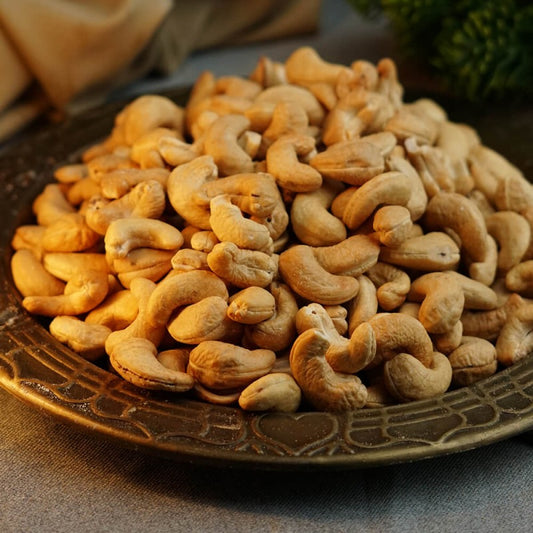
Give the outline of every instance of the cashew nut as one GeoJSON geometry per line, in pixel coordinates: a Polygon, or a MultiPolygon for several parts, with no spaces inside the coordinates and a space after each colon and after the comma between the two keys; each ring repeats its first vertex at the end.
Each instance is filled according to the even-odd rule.
{"type": "Polygon", "coordinates": [[[301,400],[301,390],[292,376],[286,373],[272,372],[259,378],[246,387],[241,393],[238,401],[241,408],[247,411],[264,411],[287,412],[296,412],[300,406],[301,400]]]}

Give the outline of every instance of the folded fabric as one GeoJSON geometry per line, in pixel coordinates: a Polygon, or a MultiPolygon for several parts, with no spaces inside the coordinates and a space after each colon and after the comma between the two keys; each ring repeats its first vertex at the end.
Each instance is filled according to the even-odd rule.
{"type": "Polygon", "coordinates": [[[110,91],[150,72],[156,72],[163,75],[174,71],[191,51],[223,44],[238,44],[281,37],[316,30],[321,0],[197,0],[193,2],[174,0],[55,0],[0,0],[0,71],[4,73],[0,91],[0,142],[47,107],[67,111],[103,100],[110,91]]]}

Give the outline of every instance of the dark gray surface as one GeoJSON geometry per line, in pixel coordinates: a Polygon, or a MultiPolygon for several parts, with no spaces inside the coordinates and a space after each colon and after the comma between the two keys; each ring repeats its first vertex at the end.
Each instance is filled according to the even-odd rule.
{"type": "MultiPolygon", "coordinates": [[[[93,531],[144,531],[270,531],[453,532],[457,531],[530,532],[533,518],[533,466],[531,443],[521,437],[459,454],[407,464],[347,472],[316,473],[254,472],[202,468],[175,463],[125,449],[57,422],[0,389],[0,489],[3,496],[0,512],[0,531],[10,532],[93,531]]],[[[316,35],[259,45],[205,52],[191,57],[176,74],[165,80],[145,80],[115,94],[119,97],[190,84],[202,70],[209,68],[216,74],[248,74],[261,54],[282,61],[296,45],[311,44],[328,60],[348,63],[359,57],[375,60],[385,55],[395,57],[393,42],[381,23],[362,23],[341,0],[326,0],[323,7],[321,32],[316,35]]]]}

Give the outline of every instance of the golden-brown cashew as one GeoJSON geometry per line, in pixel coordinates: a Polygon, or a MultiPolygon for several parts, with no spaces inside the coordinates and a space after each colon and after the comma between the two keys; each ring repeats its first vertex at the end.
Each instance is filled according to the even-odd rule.
{"type": "Polygon", "coordinates": [[[244,388],[260,377],[269,373],[275,363],[276,357],[274,351],[263,349],[249,350],[245,348],[221,341],[204,341],[197,345],[190,353],[188,371],[200,384],[216,391],[244,388]]]}
{"type": "Polygon", "coordinates": [[[79,213],[67,213],[56,220],[47,226],[42,239],[42,245],[44,250],[52,252],[79,252],[87,250],[97,244],[100,239],[100,235],[91,229],[87,224],[84,216],[79,213]]]}
{"type": "Polygon", "coordinates": [[[187,344],[196,344],[208,340],[238,341],[242,335],[242,328],[227,316],[228,306],[227,299],[219,296],[207,296],[197,302],[187,305],[171,316],[167,325],[167,330],[176,341],[187,344]]]}
{"type": "Polygon", "coordinates": [[[284,243],[286,236],[286,230],[289,223],[289,216],[282,200],[281,200],[272,207],[271,213],[266,216],[251,215],[250,219],[267,227],[270,235],[274,242],[274,251],[278,251],[280,243],[284,243]]]}
{"type": "Polygon", "coordinates": [[[305,245],[296,245],[280,254],[279,269],[283,278],[292,290],[307,300],[326,305],[334,305],[346,302],[353,298],[358,293],[359,283],[354,276],[338,275],[330,273],[321,265],[314,252],[313,248],[305,245]]]}
{"type": "MultiPolygon", "coordinates": [[[[498,269],[498,246],[496,241],[489,233],[487,236],[487,249],[484,261],[478,262],[471,262],[468,266],[468,273],[471,278],[488,286],[492,285],[496,277],[498,269]]],[[[468,265],[468,258],[465,258],[468,265]]]]}
{"type": "Polygon", "coordinates": [[[390,360],[400,353],[407,353],[417,359],[425,366],[429,367],[432,357],[433,347],[431,339],[420,321],[407,314],[399,313],[378,313],[367,322],[360,325],[352,332],[351,341],[356,346],[371,346],[368,340],[372,337],[368,328],[370,326],[373,331],[375,356],[371,362],[371,366],[376,366],[385,361],[390,360]]]}
{"type": "Polygon", "coordinates": [[[386,166],[389,171],[395,171],[403,173],[411,182],[411,196],[406,206],[410,212],[412,221],[417,221],[422,217],[426,209],[428,201],[428,196],[425,189],[419,174],[409,161],[403,157],[399,157],[393,153],[386,159],[386,166]]]}
{"type": "Polygon", "coordinates": [[[273,242],[267,227],[244,216],[239,207],[231,203],[229,195],[220,195],[213,198],[210,203],[210,224],[213,231],[219,241],[229,241],[235,243],[238,247],[243,248],[268,252],[272,250],[273,246],[273,242]]]}
{"type": "Polygon", "coordinates": [[[250,215],[260,217],[267,217],[272,215],[273,211],[282,205],[282,200],[280,192],[273,177],[267,173],[260,172],[256,173],[249,173],[239,174],[212,181],[207,182],[202,186],[202,190],[209,200],[217,196],[225,194],[230,196],[231,202],[236,205],[244,212],[250,215]]]}
{"type": "Polygon", "coordinates": [[[65,183],[72,184],[77,182],[87,177],[88,173],[87,165],[84,163],[74,163],[72,164],[66,164],[59,167],[55,169],[54,173],[54,177],[58,183],[65,183]]]}
{"type": "Polygon", "coordinates": [[[138,164],[141,169],[165,168],[165,161],[159,151],[159,144],[162,139],[178,139],[183,140],[181,134],[176,130],[168,128],[157,127],[143,134],[135,140],[131,147],[130,156],[131,160],[138,164]]]}
{"type": "Polygon", "coordinates": [[[23,297],[32,296],[53,296],[62,294],[64,290],[65,284],[59,279],[47,271],[36,255],[29,249],[23,248],[15,252],[11,258],[10,264],[13,280],[16,287],[23,297]]]}
{"type": "Polygon", "coordinates": [[[311,166],[300,161],[300,158],[308,156],[315,150],[315,140],[313,137],[299,133],[288,133],[281,136],[271,144],[266,153],[267,170],[276,180],[279,186],[290,191],[299,192],[308,192],[318,189],[322,183],[322,177],[320,173],[311,166]]]}
{"type": "Polygon", "coordinates": [[[409,238],[394,248],[382,247],[380,254],[380,260],[398,266],[423,271],[437,271],[453,269],[457,267],[461,258],[459,249],[453,239],[443,232],[429,232],[429,233],[409,238]]]}
{"type": "Polygon", "coordinates": [[[414,357],[406,353],[401,353],[385,363],[384,368],[385,383],[388,391],[401,402],[425,399],[435,397],[447,391],[451,383],[452,377],[452,369],[448,357],[438,352],[434,352],[429,366],[425,366],[414,357]]]}
{"type": "Polygon", "coordinates": [[[298,410],[301,402],[301,390],[292,376],[286,373],[272,372],[259,378],[246,387],[241,393],[238,401],[241,408],[247,411],[263,411],[286,412],[294,412],[298,410]]]}
{"type": "Polygon", "coordinates": [[[131,251],[124,257],[118,258],[113,260],[111,265],[113,273],[115,273],[123,286],[129,288],[132,280],[138,277],[143,277],[152,281],[158,281],[172,269],[171,260],[175,254],[173,250],[163,250],[148,248],[136,248],[131,251]]]}
{"type": "Polygon", "coordinates": [[[314,49],[308,46],[304,46],[298,48],[289,55],[285,62],[285,69],[287,80],[291,83],[302,86],[307,86],[319,82],[324,82],[333,85],[337,82],[338,77],[340,73],[347,70],[349,71],[349,67],[324,61],[314,49]]]}
{"type": "Polygon", "coordinates": [[[212,271],[221,278],[237,287],[242,288],[253,286],[266,287],[272,282],[277,271],[278,267],[276,258],[258,250],[249,250],[241,249],[232,242],[221,242],[213,247],[213,250],[208,254],[207,259],[208,264],[212,271]]]}
{"type": "Polygon", "coordinates": [[[310,91],[302,87],[292,84],[281,84],[273,86],[267,88],[263,91],[255,98],[254,103],[265,103],[276,104],[281,101],[294,101],[300,104],[305,110],[308,116],[310,125],[321,126],[325,116],[325,111],[316,98],[310,91]]]}
{"type": "Polygon", "coordinates": [[[41,226],[48,226],[66,214],[74,213],[75,209],[67,200],[63,191],[63,187],[59,184],[55,183],[51,183],[46,185],[43,190],[32,203],[32,210],[37,219],[37,223],[41,226]]]}
{"type": "Polygon", "coordinates": [[[11,241],[11,245],[14,250],[28,249],[32,251],[38,259],[42,259],[43,254],[42,243],[42,238],[47,227],[34,224],[28,224],[26,225],[22,225],[17,227],[11,241]]]}
{"type": "Polygon", "coordinates": [[[525,297],[533,297],[533,260],[524,261],[511,268],[505,275],[505,286],[510,291],[516,292],[525,297]]]}
{"type": "Polygon", "coordinates": [[[298,305],[295,297],[289,287],[283,283],[273,282],[269,287],[269,291],[275,299],[275,313],[271,318],[254,325],[245,327],[245,338],[249,340],[257,347],[270,349],[277,352],[286,348],[290,345],[296,336],[295,319],[298,309],[298,305]]]}
{"type": "Polygon", "coordinates": [[[116,199],[125,195],[134,187],[145,181],[152,180],[158,181],[165,190],[170,171],[165,168],[153,168],[149,169],[129,168],[124,168],[111,171],[103,175],[99,183],[101,191],[101,195],[105,198],[110,199],[116,199]]]}
{"type": "Polygon", "coordinates": [[[507,320],[503,326],[496,342],[496,346],[497,358],[500,363],[506,366],[513,364],[530,354],[533,350],[533,304],[528,303],[519,307],[508,316],[507,320]]]}
{"type": "Polygon", "coordinates": [[[138,314],[138,303],[136,298],[130,290],[120,290],[107,296],[104,301],[87,314],[84,321],[90,324],[98,324],[106,327],[113,331],[124,329],[131,324],[138,314]]]}
{"type": "Polygon", "coordinates": [[[212,250],[214,246],[220,242],[216,235],[213,231],[207,230],[201,230],[195,232],[190,238],[190,248],[194,250],[203,252],[208,253],[212,250]]]}
{"type": "Polygon", "coordinates": [[[533,188],[530,182],[524,176],[514,175],[509,175],[499,181],[496,188],[493,201],[497,209],[501,211],[513,211],[521,213],[533,207],[533,188]]]}
{"type": "Polygon", "coordinates": [[[377,313],[378,307],[377,290],[375,285],[366,275],[362,275],[357,278],[359,283],[359,290],[357,294],[349,304],[348,313],[348,331],[350,336],[356,328],[358,326],[362,323],[367,321],[377,313]]]}
{"type": "Polygon", "coordinates": [[[347,227],[353,230],[356,229],[368,219],[377,207],[384,204],[391,205],[406,205],[409,201],[411,190],[411,181],[403,174],[399,172],[385,172],[374,177],[356,190],[348,202],[343,214],[343,220],[347,227]]]}
{"type": "Polygon", "coordinates": [[[158,283],[154,291],[150,294],[146,308],[146,322],[156,328],[166,325],[174,311],[181,307],[198,302],[208,296],[219,296],[227,301],[228,295],[226,286],[220,278],[211,272],[202,270],[185,272],[164,279],[158,283]]]}
{"type": "Polygon", "coordinates": [[[171,259],[171,265],[174,270],[185,272],[185,271],[196,270],[208,270],[209,268],[207,261],[207,252],[186,248],[182,248],[173,255],[171,259]]]}
{"type": "Polygon", "coordinates": [[[452,367],[453,377],[453,381],[456,385],[463,386],[467,386],[492,375],[497,371],[497,365],[496,348],[492,343],[484,339],[474,337],[464,336],[459,346],[449,354],[448,358],[452,367]]]}
{"type": "Polygon", "coordinates": [[[122,129],[125,142],[130,146],[134,144],[137,140],[148,132],[159,127],[174,129],[181,133],[183,132],[184,122],[184,113],[183,109],[168,98],[160,95],[153,95],[149,94],[138,97],[124,109],[115,127],[122,129]]]}
{"type": "Polygon", "coordinates": [[[105,348],[108,355],[113,351],[116,346],[131,338],[142,338],[147,339],[152,342],[155,346],[159,346],[166,331],[165,325],[155,326],[147,321],[147,310],[149,299],[156,287],[155,283],[145,278],[139,277],[131,281],[130,290],[134,297],[137,303],[138,312],[134,320],[124,328],[113,331],[106,340],[105,348]]]}
{"type": "Polygon", "coordinates": [[[527,251],[529,247],[531,234],[530,226],[527,220],[519,214],[513,211],[499,211],[490,215],[486,219],[486,226],[489,233],[497,242],[499,247],[498,258],[498,268],[500,272],[505,273],[520,262],[527,251]]]}
{"type": "Polygon", "coordinates": [[[173,226],[158,219],[134,218],[125,218],[112,221],[104,237],[106,256],[110,262],[115,259],[126,257],[133,250],[139,248],[153,248],[164,250],[176,251],[183,243],[183,238],[179,230],[173,226]]]}
{"type": "Polygon", "coordinates": [[[517,309],[526,303],[517,293],[511,293],[503,303],[494,309],[486,311],[470,311],[466,310],[461,317],[461,321],[463,325],[463,334],[466,336],[473,336],[482,338],[493,341],[497,338],[504,324],[509,316],[517,309]]]}
{"type": "MultiPolygon", "coordinates": [[[[302,106],[298,103],[294,101],[282,102],[276,104],[272,112],[271,118],[267,128],[263,132],[261,138],[261,145],[259,155],[264,156],[268,147],[280,137],[287,134],[297,133],[305,135],[310,133],[309,123],[307,114],[302,106]]],[[[255,112],[264,107],[264,104],[255,104],[255,112]]],[[[268,108],[262,111],[267,111],[268,108]]]]}
{"type": "Polygon", "coordinates": [[[433,145],[438,135],[438,124],[433,118],[426,114],[421,113],[409,106],[403,106],[387,121],[383,130],[391,132],[396,136],[398,140],[403,141],[411,137],[415,138],[418,143],[424,145],[433,145]]]}
{"type": "Polygon", "coordinates": [[[147,180],[141,182],[133,187],[130,191],[118,199],[107,202],[103,202],[97,197],[93,197],[88,206],[85,212],[86,221],[88,226],[101,235],[105,234],[111,222],[120,218],[131,218],[135,217],[156,219],[161,216],[166,206],[166,194],[164,189],[160,182],[155,180],[147,180]]]}
{"type": "Polygon", "coordinates": [[[237,322],[244,324],[255,324],[269,319],[274,315],[276,308],[276,302],[274,296],[266,289],[259,287],[248,287],[236,293],[230,298],[227,313],[228,317],[237,322]]]}
{"type": "Polygon", "coordinates": [[[440,334],[432,334],[431,337],[436,351],[448,355],[460,345],[463,334],[463,323],[459,320],[453,327],[452,329],[447,332],[440,334]]]}
{"type": "Polygon", "coordinates": [[[202,188],[205,183],[216,179],[218,175],[218,170],[211,156],[205,155],[196,158],[189,162],[181,165],[175,168],[168,177],[167,186],[167,192],[170,203],[179,215],[181,216],[191,225],[201,229],[210,229],[209,218],[209,199],[202,188]]]}
{"type": "Polygon", "coordinates": [[[409,238],[411,234],[413,224],[409,210],[403,206],[390,205],[379,208],[375,213],[373,219],[373,228],[382,244],[389,247],[396,247],[409,238]]]}
{"type": "Polygon", "coordinates": [[[477,205],[468,198],[460,194],[451,192],[440,192],[429,201],[424,218],[424,224],[428,231],[440,230],[448,228],[454,231],[461,240],[461,246],[472,261],[477,262],[484,261],[487,253],[487,230],[485,220],[477,205]]]}
{"type": "Polygon", "coordinates": [[[74,206],[80,206],[80,210],[85,202],[89,201],[93,196],[100,196],[102,193],[101,185],[88,176],[75,183],[66,191],[65,195],[69,203],[74,206]]]}
{"type": "Polygon", "coordinates": [[[374,144],[362,138],[338,142],[327,147],[328,148],[314,156],[310,161],[310,165],[322,174],[322,176],[341,181],[353,185],[361,185],[384,171],[385,165],[383,156],[379,148],[374,144]]]}
{"type": "Polygon", "coordinates": [[[254,168],[252,159],[242,148],[238,143],[238,139],[250,126],[250,122],[244,115],[229,114],[217,118],[214,123],[210,126],[206,132],[204,142],[204,150],[206,154],[211,156],[218,168],[221,175],[226,176],[241,173],[252,172],[254,168]]]}
{"type": "Polygon", "coordinates": [[[110,354],[110,362],[114,369],[127,381],[142,388],[153,390],[164,390],[176,392],[184,392],[190,390],[194,385],[194,378],[185,372],[168,368],[157,359],[157,347],[148,339],[132,337],[124,340],[113,348],[110,354]]]}
{"type": "Polygon", "coordinates": [[[298,336],[293,345],[290,354],[290,364],[292,373],[295,380],[300,387],[305,398],[314,408],[325,411],[348,411],[360,408],[365,405],[367,397],[367,389],[356,375],[336,373],[325,359],[325,354],[329,346],[328,338],[323,332],[317,329],[308,329],[298,336]]]}
{"type": "Polygon", "coordinates": [[[249,77],[251,80],[255,81],[265,88],[275,85],[288,83],[287,82],[285,70],[285,65],[282,63],[274,61],[265,56],[261,56],[249,77]]]}
{"type": "Polygon", "coordinates": [[[410,289],[411,282],[409,276],[402,270],[392,265],[381,262],[376,263],[365,272],[369,279],[373,282],[377,289],[376,296],[380,307],[386,311],[391,311],[399,307],[403,304],[410,289]]]}
{"type": "Polygon", "coordinates": [[[73,275],[66,285],[63,294],[50,296],[29,296],[24,298],[22,302],[23,307],[31,313],[47,316],[68,315],[79,315],[90,311],[103,301],[107,294],[109,289],[107,272],[92,270],[88,270],[73,275]]]}
{"type": "Polygon", "coordinates": [[[104,348],[106,340],[112,329],[100,324],[91,324],[81,320],[73,316],[63,316],[59,315],[54,317],[49,326],[49,331],[56,339],[65,344],[84,358],[93,362],[105,354],[104,348]]]}
{"type": "Polygon", "coordinates": [[[77,273],[89,270],[96,270],[109,273],[109,267],[104,254],[100,253],[95,253],[59,252],[55,253],[51,252],[46,254],[43,258],[43,266],[49,273],[63,281],[68,281],[77,273]]]}
{"type": "Polygon", "coordinates": [[[340,274],[354,276],[358,276],[366,271],[378,261],[378,257],[380,253],[380,247],[376,240],[371,236],[360,234],[355,234],[340,242],[331,246],[313,247],[312,249],[315,256],[322,267],[327,271],[333,274],[340,274]]]}

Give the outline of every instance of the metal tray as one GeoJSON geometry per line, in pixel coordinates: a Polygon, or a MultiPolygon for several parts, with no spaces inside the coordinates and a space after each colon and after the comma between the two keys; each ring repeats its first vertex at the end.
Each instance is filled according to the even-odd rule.
{"type": "MultiPolygon", "coordinates": [[[[115,115],[125,102],[116,102],[85,113],[42,131],[5,150],[0,156],[0,183],[3,193],[0,203],[2,260],[0,264],[0,385],[26,403],[94,435],[113,440],[119,445],[185,462],[218,466],[279,470],[326,469],[352,469],[418,460],[471,449],[513,436],[533,428],[533,357],[529,357],[490,378],[430,400],[377,409],[365,409],[347,413],[299,412],[295,414],[250,414],[235,408],[209,405],[186,397],[140,390],[127,383],[105,368],[86,361],[54,339],[39,320],[26,313],[12,281],[9,264],[11,238],[16,227],[28,219],[32,201],[46,183],[52,181],[52,170],[61,163],[74,162],[81,149],[95,142],[109,132],[115,115]]],[[[447,101],[452,119],[468,122],[478,128],[485,143],[500,151],[528,173],[532,168],[527,130],[533,123],[531,109],[492,109],[487,115],[483,109],[447,101]]],[[[185,88],[164,93],[182,104],[188,93],[185,88]]]]}

